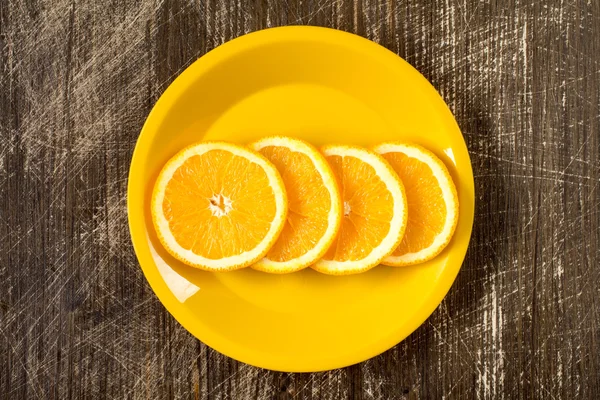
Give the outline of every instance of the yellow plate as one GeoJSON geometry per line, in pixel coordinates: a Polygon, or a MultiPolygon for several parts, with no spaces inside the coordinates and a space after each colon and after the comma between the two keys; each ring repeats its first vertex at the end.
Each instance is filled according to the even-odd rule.
{"type": "Polygon", "coordinates": [[[460,269],[470,238],[474,211],[474,187],[471,165],[462,135],[451,113],[439,95],[423,76],[402,59],[379,45],[354,35],[330,29],[313,27],[284,27],[255,32],[222,45],[195,62],[177,78],[156,103],[143,128],[136,146],[129,175],[128,198],[129,225],[136,254],[147,279],[158,297],[172,315],[190,332],[209,346],[235,359],[260,367],[284,371],[319,371],[351,365],[377,355],[400,342],[424,322],[445,296],[460,269]],[[273,134],[296,136],[315,144],[344,143],[368,146],[387,140],[401,140],[420,144],[430,149],[445,161],[457,185],[460,203],[460,217],[454,238],[442,254],[426,264],[401,268],[379,266],[366,273],[340,277],[323,275],[310,269],[287,275],[271,275],[250,269],[226,273],[208,273],[186,266],[169,256],[161,246],[153,230],[150,213],[150,195],[155,178],[166,161],[180,149],[197,141],[215,139],[246,143],[273,134]]]}

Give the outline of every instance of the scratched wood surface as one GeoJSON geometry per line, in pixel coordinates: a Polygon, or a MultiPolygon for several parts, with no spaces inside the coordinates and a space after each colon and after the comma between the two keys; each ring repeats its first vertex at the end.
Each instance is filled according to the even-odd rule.
{"type": "Polygon", "coordinates": [[[0,399],[174,398],[223,399],[432,399],[448,398],[589,399],[600,397],[600,2],[594,0],[515,1],[458,0],[430,1],[389,0],[184,1],[0,0],[0,399]],[[423,326],[402,343],[377,358],[344,369],[312,374],[287,374],[262,370],[226,358],[195,339],[167,313],[143,278],[129,239],[126,211],[126,181],[133,148],[144,119],[161,93],[184,68],[209,50],[236,36],[266,27],[292,24],[323,25],[357,33],[381,44],[405,58],[431,81],[448,103],[464,133],[472,159],[477,191],[476,221],[470,249],[462,269],[448,296],[423,326]]]}

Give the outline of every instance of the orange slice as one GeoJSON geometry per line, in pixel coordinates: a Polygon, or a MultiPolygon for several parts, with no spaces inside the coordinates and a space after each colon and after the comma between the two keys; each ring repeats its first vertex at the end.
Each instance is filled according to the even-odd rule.
{"type": "Polygon", "coordinates": [[[276,166],[284,182],[288,198],[288,212],[287,221],[278,239],[263,259],[251,266],[255,269],[273,273],[284,273],[298,271],[312,264],[323,256],[333,241],[340,226],[342,214],[341,199],[334,174],[322,154],[311,145],[301,140],[287,137],[268,137],[251,144],[250,147],[263,155],[276,166]]]}
{"type": "Polygon", "coordinates": [[[323,258],[313,265],[313,268],[323,273],[339,275],[363,272],[377,265],[398,246],[403,236],[407,219],[407,206],[403,186],[398,177],[391,167],[384,159],[373,152],[359,147],[334,145],[324,147],[322,151],[337,177],[342,195],[344,214],[340,230],[334,242],[323,258]]]}
{"type": "Polygon", "coordinates": [[[283,182],[276,168],[263,156],[244,147],[224,142],[203,142],[183,149],[167,162],[160,173],[153,190],[151,208],[152,220],[161,243],[170,254],[184,263],[202,269],[213,271],[222,271],[243,268],[264,257],[282,230],[287,216],[287,198],[283,182]]]}
{"type": "Polygon", "coordinates": [[[375,151],[380,154],[390,163],[405,185],[406,194],[408,199],[408,223],[404,239],[396,250],[389,256],[383,260],[383,264],[394,266],[412,265],[430,260],[439,254],[448,244],[455,230],[458,219],[458,199],[455,186],[446,167],[441,160],[432,153],[420,146],[395,143],[385,143],[374,147],[375,151]]]}

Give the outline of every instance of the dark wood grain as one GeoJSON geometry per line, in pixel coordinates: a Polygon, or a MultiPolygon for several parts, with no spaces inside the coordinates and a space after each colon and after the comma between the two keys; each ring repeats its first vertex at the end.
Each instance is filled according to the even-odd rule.
{"type": "Polygon", "coordinates": [[[171,398],[226,399],[435,399],[447,398],[591,399],[600,397],[600,1],[534,1],[498,0],[393,1],[389,0],[183,1],[0,0],[0,399],[171,398]],[[130,243],[125,205],[128,167],[137,136],[148,112],[163,90],[189,64],[209,50],[236,36],[265,27],[290,24],[323,25],[357,33],[381,44],[405,58],[432,82],[448,103],[465,135],[475,172],[477,203],[474,232],[468,256],[450,293],[426,323],[402,343],[378,357],[352,367],[316,374],[284,374],[254,368],[220,355],[195,339],[166,312],[144,279],[130,243]]]}

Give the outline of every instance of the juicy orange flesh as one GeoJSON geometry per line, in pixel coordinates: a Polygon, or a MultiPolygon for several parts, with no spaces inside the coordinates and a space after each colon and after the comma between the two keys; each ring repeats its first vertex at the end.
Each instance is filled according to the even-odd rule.
{"type": "Polygon", "coordinates": [[[392,255],[396,256],[419,251],[430,246],[438,234],[442,231],[447,211],[441,189],[430,167],[426,164],[414,158],[409,157],[402,153],[387,153],[382,156],[390,163],[401,179],[405,188],[408,206],[408,221],[404,237],[401,243],[392,255]]]}
{"type": "Polygon", "coordinates": [[[276,213],[276,204],[275,195],[269,184],[268,177],[262,168],[247,159],[223,150],[212,150],[200,155],[195,155],[187,159],[175,172],[166,187],[164,201],[162,207],[171,232],[180,246],[198,255],[211,259],[219,259],[243,253],[252,249],[265,238],[276,213]],[[225,214],[220,216],[210,208],[211,204],[225,214]]]}
{"type": "Polygon", "coordinates": [[[339,183],[343,201],[346,208],[339,233],[324,257],[325,260],[345,261],[360,260],[369,255],[373,249],[378,246],[387,235],[390,228],[390,222],[393,216],[393,198],[385,184],[377,175],[373,167],[357,158],[349,156],[329,156],[327,159],[339,183]]]}
{"type": "Polygon", "coordinates": [[[288,148],[280,146],[266,146],[259,151],[275,165],[281,175],[284,182],[288,198],[288,217],[280,236],[267,255],[270,260],[280,262],[288,261],[299,257],[315,247],[328,228],[328,216],[332,205],[329,193],[320,174],[309,157],[305,154],[293,151],[288,148]]]}

